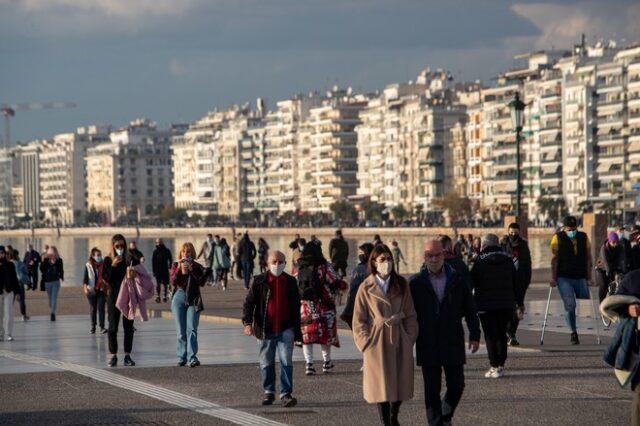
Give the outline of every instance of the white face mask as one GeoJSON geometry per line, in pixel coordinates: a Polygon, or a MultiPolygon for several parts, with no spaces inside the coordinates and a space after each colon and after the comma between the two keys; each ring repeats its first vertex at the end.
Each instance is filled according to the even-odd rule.
{"type": "Polygon", "coordinates": [[[119,248],[117,248],[116,251],[117,256],[122,256],[124,251],[123,249],[119,248]]]}
{"type": "Polygon", "coordinates": [[[281,264],[274,265],[270,265],[270,270],[271,274],[277,277],[284,271],[285,267],[285,263],[281,263],[281,264]]]}
{"type": "Polygon", "coordinates": [[[389,261],[386,261],[382,262],[378,262],[376,263],[376,267],[378,274],[385,277],[389,275],[392,269],[392,265],[389,261]]]}

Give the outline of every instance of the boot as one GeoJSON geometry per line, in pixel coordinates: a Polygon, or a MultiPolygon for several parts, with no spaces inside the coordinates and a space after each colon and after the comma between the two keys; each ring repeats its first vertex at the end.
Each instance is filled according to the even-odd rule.
{"type": "Polygon", "coordinates": [[[398,418],[399,414],[399,409],[402,402],[400,401],[396,401],[398,402],[393,402],[391,403],[390,414],[390,422],[391,426],[399,426],[398,418]]]}
{"type": "Polygon", "coordinates": [[[390,403],[388,402],[384,402],[382,403],[378,403],[377,405],[380,418],[381,421],[383,426],[391,426],[390,415],[390,403]]]}

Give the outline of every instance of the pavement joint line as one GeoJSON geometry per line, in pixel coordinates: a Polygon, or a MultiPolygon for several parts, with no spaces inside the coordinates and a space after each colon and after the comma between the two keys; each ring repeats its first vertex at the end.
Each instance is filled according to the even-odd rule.
{"type": "Polygon", "coordinates": [[[14,352],[0,349],[0,356],[20,361],[52,367],[81,375],[100,382],[126,390],[132,391],[163,402],[240,425],[249,426],[280,426],[284,424],[275,421],[220,405],[135,379],[95,368],[14,352]]]}

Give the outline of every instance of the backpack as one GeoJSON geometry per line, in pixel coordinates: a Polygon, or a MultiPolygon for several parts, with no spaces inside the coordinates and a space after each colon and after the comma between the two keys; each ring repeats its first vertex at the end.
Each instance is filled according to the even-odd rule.
{"type": "Polygon", "coordinates": [[[27,267],[23,262],[18,261],[16,262],[15,263],[15,268],[18,281],[21,285],[25,286],[29,286],[31,283],[28,270],[27,267]]]}
{"type": "Polygon", "coordinates": [[[298,271],[297,279],[300,296],[302,300],[316,300],[322,296],[322,289],[323,285],[318,276],[318,274],[314,267],[304,267],[298,271]]]}

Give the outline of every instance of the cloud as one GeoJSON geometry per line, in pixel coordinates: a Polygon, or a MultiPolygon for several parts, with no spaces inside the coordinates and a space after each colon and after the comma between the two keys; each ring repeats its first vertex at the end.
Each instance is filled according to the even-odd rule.
{"type": "Polygon", "coordinates": [[[626,39],[627,42],[640,41],[640,3],[631,2],[624,0],[620,0],[613,5],[606,2],[592,1],[570,4],[532,3],[520,3],[512,5],[511,9],[517,14],[530,21],[540,30],[540,34],[532,37],[537,48],[548,48],[552,46],[566,48],[578,42],[583,32],[590,42],[594,37],[606,39],[626,39]]]}

